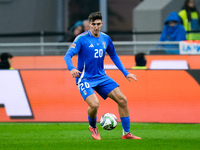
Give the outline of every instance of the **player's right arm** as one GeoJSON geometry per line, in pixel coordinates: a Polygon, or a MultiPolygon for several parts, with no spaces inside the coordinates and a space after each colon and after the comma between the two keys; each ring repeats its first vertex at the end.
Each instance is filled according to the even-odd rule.
{"type": "Polygon", "coordinates": [[[64,57],[64,59],[67,65],[67,67],[69,70],[73,78],[74,77],[79,77],[79,75],[81,72],[75,68],[72,61],[72,57],[77,54],[80,50],[81,45],[80,41],[75,39],[73,43],[71,45],[64,57]]]}
{"type": "Polygon", "coordinates": [[[72,62],[72,58],[76,53],[76,51],[74,49],[76,45],[77,44],[73,43],[72,44],[68,50],[64,57],[64,59],[67,65],[67,68],[71,71],[72,69],[76,69],[75,68],[72,62]]]}

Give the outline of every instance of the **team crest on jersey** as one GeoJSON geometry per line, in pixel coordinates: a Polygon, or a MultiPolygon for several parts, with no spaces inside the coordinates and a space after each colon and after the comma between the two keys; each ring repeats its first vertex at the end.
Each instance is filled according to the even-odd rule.
{"type": "Polygon", "coordinates": [[[73,42],[70,47],[73,48],[77,47],[76,46],[75,42],[74,44],[73,42]]]}
{"type": "Polygon", "coordinates": [[[103,48],[106,49],[106,43],[105,42],[101,43],[103,44],[103,48]]]}

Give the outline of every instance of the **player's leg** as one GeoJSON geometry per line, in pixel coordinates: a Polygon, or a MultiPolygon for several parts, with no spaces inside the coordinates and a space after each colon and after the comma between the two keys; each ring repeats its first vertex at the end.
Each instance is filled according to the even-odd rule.
{"type": "Polygon", "coordinates": [[[88,113],[88,117],[90,126],[94,128],[96,127],[96,119],[98,118],[96,118],[98,107],[99,109],[99,101],[96,95],[94,94],[90,95],[85,99],[85,100],[89,106],[87,111],[88,113]]]}
{"type": "Polygon", "coordinates": [[[125,117],[129,116],[129,111],[126,97],[124,95],[120,89],[121,88],[117,87],[115,89],[110,92],[107,96],[114,100],[118,105],[119,113],[120,117],[125,117]]]}
{"type": "Polygon", "coordinates": [[[87,111],[88,113],[89,129],[91,133],[93,138],[97,140],[100,140],[101,139],[97,129],[96,126],[96,120],[97,120],[96,116],[99,105],[99,101],[97,97],[94,92],[94,90],[91,86],[92,83],[88,81],[83,80],[79,82],[78,83],[78,87],[81,94],[83,98],[87,103],[89,107],[87,111]]]}
{"type": "Polygon", "coordinates": [[[110,92],[107,96],[114,100],[118,105],[118,108],[121,121],[123,129],[123,134],[122,139],[142,139],[139,137],[135,136],[130,133],[130,122],[129,111],[127,101],[127,99],[122,92],[119,87],[116,87],[115,89],[110,92]]]}
{"type": "Polygon", "coordinates": [[[109,97],[115,101],[118,105],[118,109],[120,117],[122,124],[122,128],[123,126],[124,131],[129,132],[130,132],[130,122],[129,111],[126,97],[124,95],[120,89],[121,88],[117,87],[109,93],[108,96],[109,97]]]}
{"type": "Polygon", "coordinates": [[[96,126],[97,117],[96,117],[99,106],[99,101],[96,95],[95,94],[89,95],[85,100],[89,106],[88,109],[87,113],[88,111],[88,113],[89,129],[93,138],[96,140],[101,140],[101,138],[99,134],[98,130],[96,126]]]}
{"type": "Polygon", "coordinates": [[[119,113],[123,128],[125,131],[129,132],[130,128],[130,123],[129,112],[127,103],[127,99],[126,98],[121,91],[118,84],[111,78],[107,76],[104,78],[106,79],[105,81],[100,83],[97,87],[95,87],[96,92],[103,98],[106,99],[108,97],[109,97],[115,101],[118,105],[119,113]]]}

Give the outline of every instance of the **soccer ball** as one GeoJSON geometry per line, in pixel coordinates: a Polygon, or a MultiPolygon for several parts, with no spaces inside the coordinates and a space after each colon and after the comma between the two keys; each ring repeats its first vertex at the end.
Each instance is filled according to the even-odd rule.
{"type": "Polygon", "coordinates": [[[108,130],[113,130],[117,125],[117,118],[114,114],[110,113],[107,113],[103,115],[100,120],[100,125],[101,125],[103,129],[108,130]]]}

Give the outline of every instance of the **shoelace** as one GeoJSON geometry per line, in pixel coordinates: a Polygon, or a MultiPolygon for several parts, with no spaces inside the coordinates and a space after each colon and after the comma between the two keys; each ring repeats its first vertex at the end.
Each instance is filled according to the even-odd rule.
{"type": "Polygon", "coordinates": [[[126,135],[130,135],[133,136],[130,132],[126,135]]]}
{"type": "Polygon", "coordinates": [[[95,135],[96,134],[98,134],[98,132],[97,128],[94,128],[95,135]]]}
{"type": "Polygon", "coordinates": [[[98,133],[98,132],[97,128],[93,128],[92,133],[92,134],[97,135],[98,133]]]}

